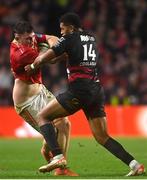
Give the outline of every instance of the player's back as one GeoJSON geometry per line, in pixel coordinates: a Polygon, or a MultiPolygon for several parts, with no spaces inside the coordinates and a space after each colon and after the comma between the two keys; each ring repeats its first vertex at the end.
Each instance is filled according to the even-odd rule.
{"type": "Polygon", "coordinates": [[[82,32],[78,31],[79,32],[74,32],[69,35],[65,36],[67,43],[66,48],[67,46],[67,52],[69,56],[70,61],[69,62],[70,65],[77,65],[91,67],[96,65],[96,63],[98,56],[97,51],[97,47],[95,37],[91,35],[86,32],[82,32]]]}
{"type": "Polygon", "coordinates": [[[67,49],[66,51],[69,57],[68,66],[68,72],[70,81],[72,81],[78,78],[92,79],[96,80],[97,78],[97,69],[98,53],[96,41],[95,37],[88,33],[83,31],[84,32],[79,31],[77,32],[72,33],[69,35],[65,36],[66,40],[66,45],[67,49]]]}

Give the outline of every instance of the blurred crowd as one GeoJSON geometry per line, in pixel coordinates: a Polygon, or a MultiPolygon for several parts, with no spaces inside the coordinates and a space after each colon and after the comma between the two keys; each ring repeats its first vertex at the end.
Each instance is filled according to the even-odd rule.
{"type": "MultiPolygon", "coordinates": [[[[78,13],[81,18],[83,28],[88,30],[95,34],[98,42],[98,47],[100,55],[99,66],[99,75],[105,90],[106,98],[106,104],[119,105],[128,105],[147,104],[147,20],[147,0],[53,0],[55,1],[47,0],[1,0],[0,3],[0,105],[13,105],[12,96],[12,89],[14,80],[10,70],[9,57],[9,49],[10,43],[13,38],[12,31],[12,27],[15,22],[20,19],[25,19],[30,21],[34,28],[35,32],[55,35],[60,36],[60,32],[58,19],[63,13],[71,11],[78,13]]],[[[63,63],[43,67],[43,79],[45,84],[49,90],[56,94],[65,89],[67,76],[66,78],[65,64],[63,63]]]]}

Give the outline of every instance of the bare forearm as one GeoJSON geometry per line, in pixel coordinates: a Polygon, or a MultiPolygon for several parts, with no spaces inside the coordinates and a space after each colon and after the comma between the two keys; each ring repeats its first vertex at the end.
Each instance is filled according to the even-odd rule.
{"type": "Polygon", "coordinates": [[[52,63],[52,59],[56,57],[56,56],[53,50],[51,50],[51,49],[47,51],[41,55],[40,54],[40,58],[37,58],[33,63],[34,67],[37,68],[43,64],[48,63],[52,63]]]}
{"type": "Polygon", "coordinates": [[[50,63],[52,59],[56,57],[56,56],[53,50],[51,49],[50,49],[43,54],[37,57],[33,63],[25,66],[24,68],[26,72],[30,73],[41,66],[41,65],[46,63],[50,63]]]}

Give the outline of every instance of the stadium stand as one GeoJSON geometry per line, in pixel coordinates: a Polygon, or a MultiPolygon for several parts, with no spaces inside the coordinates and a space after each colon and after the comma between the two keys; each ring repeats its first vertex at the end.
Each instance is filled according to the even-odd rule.
{"type": "MultiPolygon", "coordinates": [[[[146,0],[137,1],[139,0],[116,0],[91,0],[87,1],[81,0],[75,0],[71,1],[65,0],[64,1],[60,0],[51,1],[45,0],[37,0],[33,1],[27,0],[1,0],[0,5],[0,105],[5,106],[13,104],[11,96],[13,83],[13,77],[10,70],[9,59],[9,46],[12,39],[11,27],[18,19],[23,18],[29,20],[32,24],[36,32],[52,34],[60,36],[60,32],[58,18],[60,15],[68,11],[75,11],[80,15],[82,22],[84,28],[93,32],[97,38],[100,55],[100,73],[99,71],[100,78],[103,83],[106,95],[106,103],[114,105],[147,104],[147,41],[147,10],[146,12],[147,4],[146,0]]],[[[54,64],[56,65],[46,66],[43,68],[44,80],[45,85],[53,92],[57,94],[60,89],[66,85],[66,74],[64,64],[54,64]]]]}

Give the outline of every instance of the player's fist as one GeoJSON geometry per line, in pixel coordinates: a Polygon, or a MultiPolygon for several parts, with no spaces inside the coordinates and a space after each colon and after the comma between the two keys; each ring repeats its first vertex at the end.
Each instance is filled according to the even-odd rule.
{"type": "Polygon", "coordinates": [[[32,73],[32,72],[40,67],[42,60],[42,56],[41,55],[37,57],[33,63],[25,66],[24,68],[27,73],[32,73]]]}
{"type": "Polygon", "coordinates": [[[30,73],[34,71],[35,69],[33,62],[32,64],[26,65],[24,68],[27,73],[30,73]]]}

